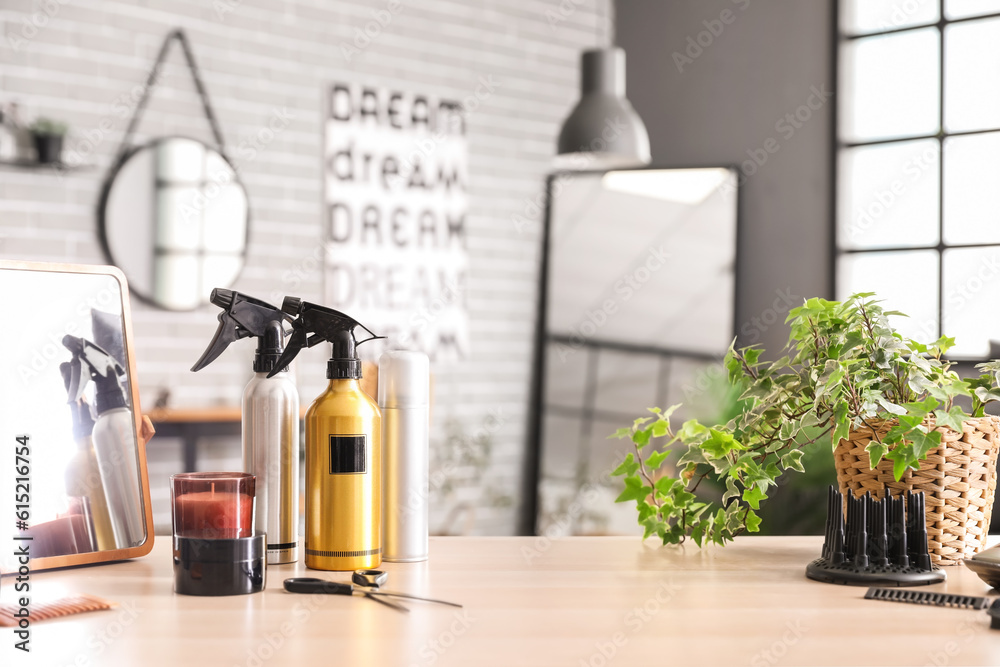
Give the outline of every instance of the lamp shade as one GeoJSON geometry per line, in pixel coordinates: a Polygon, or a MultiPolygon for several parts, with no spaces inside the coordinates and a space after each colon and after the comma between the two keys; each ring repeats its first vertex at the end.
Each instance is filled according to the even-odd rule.
{"type": "Polygon", "coordinates": [[[645,126],[625,95],[625,53],[620,47],[584,51],[581,58],[581,97],[576,106],[564,122],[558,140],[558,155],[555,162],[558,168],[581,170],[600,170],[647,165],[651,160],[649,139],[645,126]]]}

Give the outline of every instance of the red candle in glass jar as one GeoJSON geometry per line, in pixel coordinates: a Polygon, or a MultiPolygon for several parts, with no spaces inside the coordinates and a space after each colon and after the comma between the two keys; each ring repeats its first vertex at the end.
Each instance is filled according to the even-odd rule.
{"type": "Polygon", "coordinates": [[[233,539],[253,536],[253,520],[255,485],[255,476],[244,473],[211,472],[207,473],[185,473],[171,476],[174,535],[178,537],[205,539],[233,539]]]}

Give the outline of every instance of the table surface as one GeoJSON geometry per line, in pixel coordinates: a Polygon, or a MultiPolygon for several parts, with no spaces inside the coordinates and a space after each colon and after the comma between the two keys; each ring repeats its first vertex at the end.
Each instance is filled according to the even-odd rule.
{"type": "MultiPolygon", "coordinates": [[[[33,596],[88,593],[120,603],[118,609],[35,623],[31,627],[31,655],[14,650],[10,629],[0,631],[1,665],[311,665],[562,665],[602,667],[608,665],[1000,665],[1000,631],[990,631],[986,612],[863,600],[864,588],[822,584],[805,579],[804,568],[821,550],[819,537],[742,537],[726,547],[662,547],[633,538],[599,537],[554,538],[472,537],[432,538],[428,563],[383,565],[390,575],[385,589],[426,595],[464,603],[464,610],[413,602],[407,615],[360,597],[289,594],[281,586],[289,576],[318,576],[345,582],[347,574],[307,570],[302,563],[268,567],[266,591],[257,595],[209,598],[173,594],[170,539],[159,537],[150,556],[134,561],[30,575],[33,596]]],[[[947,568],[948,582],[925,589],[984,596],[989,589],[970,571],[961,566],[947,568]]],[[[0,598],[9,603],[14,582],[4,577],[0,598]]]]}

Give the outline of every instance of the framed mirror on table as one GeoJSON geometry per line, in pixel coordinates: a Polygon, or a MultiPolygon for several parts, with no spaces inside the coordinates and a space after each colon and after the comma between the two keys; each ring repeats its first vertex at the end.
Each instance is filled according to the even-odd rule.
{"type": "Polygon", "coordinates": [[[115,267],[0,260],[0,288],[7,316],[0,338],[4,353],[0,365],[0,435],[5,459],[0,465],[0,505],[9,515],[0,520],[0,573],[16,575],[26,549],[32,571],[145,556],[153,547],[153,529],[145,446],[154,430],[140,410],[127,283],[123,274],[115,267]]]}

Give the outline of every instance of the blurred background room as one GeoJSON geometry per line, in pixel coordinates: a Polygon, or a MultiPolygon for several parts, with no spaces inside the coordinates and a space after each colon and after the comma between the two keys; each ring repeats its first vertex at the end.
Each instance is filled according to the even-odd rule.
{"type": "MultiPolygon", "coordinates": [[[[1000,134],[1000,1],[980,0],[2,0],[0,6],[0,259],[117,265],[129,279],[140,404],[158,430],[146,449],[156,532],[170,533],[168,477],[184,470],[236,470],[240,465],[239,399],[251,373],[252,345],[238,345],[202,371],[191,373],[218,326],[210,289],[228,287],[278,305],[289,295],[343,310],[389,340],[363,347],[369,383],[381,349],[420,349],[431,358],[430,514],[432,535],[641,534],[632,504],[614,504],[623,482],[610,474],[629,447],[607,437],[653,407],[684,403],[676,417],[724,424],[742,409],[721,362],[731,343],[762,346],[775,359],[788,338],[787,313],[809,297],[837,298],[872,290],[911,318],[894,320],[904,334],[933,342],[944,331],[958,339],[952,354],[963,373],[995,355],[1000,332],[1000,228],[996,150],[1000,134]]],[[[819,533],[834,468],[829,441],[806,448],[806,474],[786,475],[763,508],[766,533],[819,533]]],[[[291,368],[305,407],[325,387],[326,345],[303,351],[291,368]]],[[[701,492],[718,499],[724,490],[707,482],[701,492]]]]}

